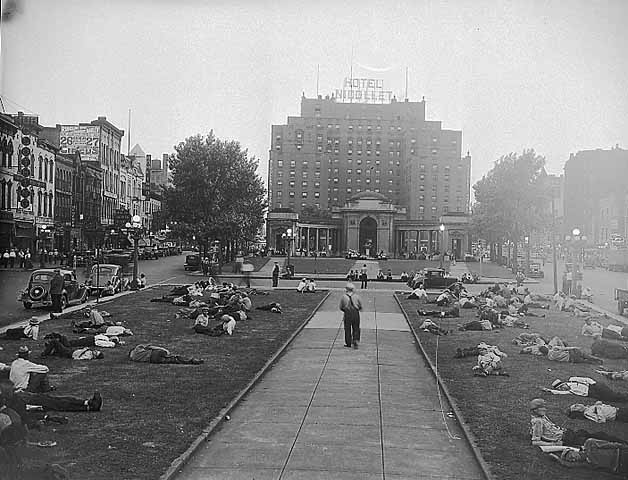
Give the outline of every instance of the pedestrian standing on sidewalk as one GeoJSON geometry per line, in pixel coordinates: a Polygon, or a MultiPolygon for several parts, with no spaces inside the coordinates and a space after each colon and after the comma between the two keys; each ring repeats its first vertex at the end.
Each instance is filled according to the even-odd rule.
{"type": "Polygon", "coordinates": [[[341,299],[340,304],[340,310],[344,313],[343,318],[345,334],[345,347],[352,347],[357,350],[360,339],[360,312],[362,309],[362,303],[360,298],[355,293],[355,287],[352,283],[348,283],[345,288],[346,292],[341,299]]]}
{"type": "Polygon", "coordinates": [[[16,252],[14,248],[13,247],[9,253],[9,258],[10,268],[14,268],[17,256],[16,252]]]}
{"type": "Polygon", "coordinates": [[[51,280],[50,285],[50,294],[52,298],[52,304],[51,319],[54,318],[53,313],[62,313],[62,308],[61,301],[63,290],[64,285],[64,281],[63,277],[60,272],[60,269],[56,268],[54,271],[54,275],[51,280]]]}
{"type": "Polygon", "coordinates": [[[278,286],[278,281],[279,277],[280,269],[278,262],[275,262],[272,272],[272,284],[273,288],[278,286]]]}
{"type": "Polygon", "coordinates": [[[6,249],[2,255],[2,265],[4,268],[8,268],[9,258],[9,251],[7,250],[6,249]]]}
{"type": "Polygon", "coordinates": [[[366,264],[364,264],[360,271],[361,289],[367,289],[368,280],[368,276],[367,274],[368,270],[366,264]]]}
{"type": "Polygon", "coordinates": [[[22,269],[24,268],[24,260],[25,254],[23,250],[21,249],[20,249],[17,254],[19,268],[22,269]]]}

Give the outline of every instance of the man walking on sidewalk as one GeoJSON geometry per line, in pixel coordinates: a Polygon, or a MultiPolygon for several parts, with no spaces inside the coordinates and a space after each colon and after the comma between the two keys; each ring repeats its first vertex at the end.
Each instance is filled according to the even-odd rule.
{"type": "Polygon", "coordinates": [[[358,344],[360,340],[360,312],[362,309],[362,303],[360,298],[354,293],[355,287],[352,283],[348,283],[345,288],[346,292],[341,299],[340,304],[340,310],[344,313],[343,322],[344,320],[345,340],[345,347],[349,347],[353,346],[354,350],[358,348],[358,344]]]}

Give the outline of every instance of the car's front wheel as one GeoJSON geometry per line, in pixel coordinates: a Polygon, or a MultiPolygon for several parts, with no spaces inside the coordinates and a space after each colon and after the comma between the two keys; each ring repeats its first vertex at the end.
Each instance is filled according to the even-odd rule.
{"type": "Polygon", "coordinates": [[[61,298],[61,310],[64,310],[68,305],[68,300],[67,295],[63,294],[61,298]]]}

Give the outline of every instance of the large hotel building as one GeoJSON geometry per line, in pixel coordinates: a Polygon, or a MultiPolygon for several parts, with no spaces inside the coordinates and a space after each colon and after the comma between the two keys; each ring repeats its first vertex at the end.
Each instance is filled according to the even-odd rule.
{"type": "Polygon", "coordinates": [[[269,173],[269,210],[267,226],[267,245],[272,249],[339,254],[351,248],[371,255],[382,251],[391,256],[402,257],[422,252],[450,251],[460,258],[470,249],[468,229],[471,160],[469,154],[462,157],[462,131],[444,130],[440,121],[425,120],[425,102],[397,101],[394,97],[387,103],[344,103],[333,97],[301,98],[301,114],[297,117],[289,117],[286,125],[272,125],[269,173]]]}

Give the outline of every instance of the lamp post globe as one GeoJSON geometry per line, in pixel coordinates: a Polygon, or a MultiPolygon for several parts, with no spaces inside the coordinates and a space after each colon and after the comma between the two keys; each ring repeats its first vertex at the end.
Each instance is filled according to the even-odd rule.
{"type": "Polygon", "coordinates": [[[573,236],[579,236],[581,232],[580,231],[578,228],[574,228],[572,231],[573,236]]]}
{"type": "Polygon", "coordinates": [[[444,266],[444,253],[445,255],[444,246],[444,234],[445,228],[444,224],[441,223],[439,227],[440,233],[441,231],[440,260],[440,268],[442,269],[444,266]]]}

